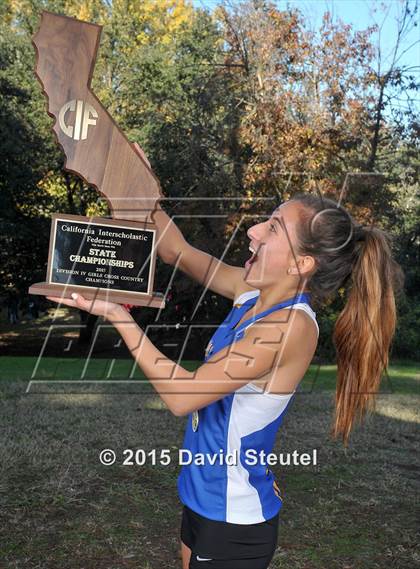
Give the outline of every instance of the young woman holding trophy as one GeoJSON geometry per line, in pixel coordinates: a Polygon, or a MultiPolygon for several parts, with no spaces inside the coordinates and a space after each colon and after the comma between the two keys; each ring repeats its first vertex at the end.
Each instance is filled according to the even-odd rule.
{"type": "Polygon", "coordinates": [[[183,446],[194,454],[235,453],[239,460],[231,464],[220,463],[183,465],[178,480],[178,489],[183,508],[181,532],[182,568],[208,567],[216,569],[267,569],[277,546],[279,516],[282,500],[274,475],[266,463],[245,460],[247,450],[270,454],[279,427],[316,350],[319,333],[314,306],[321,308],[325,301],[334,297],[343,286],[347,288],[347,303],[336,321],[333,338],[337,353],[337,381],[335,417],[331,435],[341,437],[346,445],[353,426],[371,409],[384,370],[388,364],[389,351],[396,324],[395,294],[401,285],[401,270],[393,257],[389,234],[376,227],[364,227],[356,222],[343,207],[332,200],[300,192],[275,209],[267,219],[250,227],[247,232],[252,256],[243,267],[231,266],[190,245],[174,223],[158,205],[154,217],[159,230],[157,253],[165,263],[176,264],[185,273],[216,293],[233,300],[233,307],[208,344],[204,362],[196,371],[190,372],[163,355],[146,336],[123,306],[105,301],[88,301],[79,295],[73,300],[47,298],[103,316],[116,326],[138,364],[173,414],[188,417],[183,446]]]}

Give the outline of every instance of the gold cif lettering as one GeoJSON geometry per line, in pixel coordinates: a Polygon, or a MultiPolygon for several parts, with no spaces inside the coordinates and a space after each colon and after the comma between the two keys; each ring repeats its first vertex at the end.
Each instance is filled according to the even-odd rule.
{"type": "Polygon", "coordinates": [[[63,105],[59,112],[59,125],[64,134],[75,140],[85,140],[87,137],[88,129],[89,125],[96,125],[96,119],[98,118],[98,114],[94,107],[88,103],[84,103],[84,101],[74,99],[69,101],[63,105]],[[73,112],[76,111],[74,126],[66,124],[65,117],[67,111],[73,112]]]}

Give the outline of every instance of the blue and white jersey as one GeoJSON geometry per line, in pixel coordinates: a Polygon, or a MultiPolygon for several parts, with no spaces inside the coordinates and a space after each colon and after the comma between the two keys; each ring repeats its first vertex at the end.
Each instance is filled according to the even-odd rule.
{"type": "MultiPolygon", "coordinates": [[[[190,451],[192,457],[201,453],[208,456],[236,454],[238,460],[232,464],[221,461],[183,464],[178,479],[178,491],[181,502],[197,513],[209,519],[239,524],[260,523],[275,516],[283,505],[272,471],[258,458],[261,450],[268,454],[272,451],[277,433],[295,392],[285,395],[265,393],[262,388],[250,382],[226,396],[189,415],[182,448],[190,451]],[[251,464],[249,451],[259,459],[251,464]]],[[[313,319],[319,331],[315,313],[309,305],[309,294],[302,293],[244,321],[237,329],[233,329],[243,316],[257,301],[259,290],[253,290],[242,294],[235,300],[232,310],[216,331],[207,346],[205,361],[226,346],[242,338],[248,327],[271,312],[283,308],[296,308],[305,310],[313,319]]]]}

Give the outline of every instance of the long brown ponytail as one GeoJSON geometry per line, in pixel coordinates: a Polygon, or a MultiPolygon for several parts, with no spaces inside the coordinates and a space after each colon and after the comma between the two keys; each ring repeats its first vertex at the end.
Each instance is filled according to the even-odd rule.
{"type": "Polygon", "coordinates": [[[301,203],[301,223],[297,228],[298,253],[312,255],[316,262],[316,268],[307,285],[316,305],[334,296],[341,287],[347,288],[347,301],[335,324],[333,338],[337,356],[337,382],[335,402],[335,417],[331,432],[334,438],[340,437],[347,446],[350,433],[356,421],[362,421],[367,412],[375,409],[375,395],[378,390],[383,372],[388,366],[390,348],[396,325],[396,294],[402,289],[403,275],[401,268],[393,258],[391,234],[377,227],[364,227],[356,222],[343,207],[330,199],[313,194],[298,193],[291,198],[301,203]]]}

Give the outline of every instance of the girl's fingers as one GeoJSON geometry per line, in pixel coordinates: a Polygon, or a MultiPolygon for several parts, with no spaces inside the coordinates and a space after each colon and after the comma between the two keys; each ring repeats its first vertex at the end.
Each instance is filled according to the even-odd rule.
{"type": "Polygon", "coordinates": [[[71,293],[71,297],[75,300],[69,301],[73,303],[72,305],[82,310],[84,310],[93,314],[95,309],[96,311],[101,310],[100,307],[103,301],[98,300],[98,301],[86,299],[79,293],[71,293]]]}
{"type": "MultiPolygon", "coordinates": [[[[79,293],[72,293],[71,295],[75,300],[75,306],[83,310],[90,312],[92,312],[94,307],[95,301],[86,299],[79,293]]],[[[96,305],[98,304],[96,301],[96,305]]]]}
{"type": "MultiPolygon", "coordinates": [[[[88,304],[86,300],[79,294],[77,294],[77,298],[75,299],[70,299],[66,298],[56,297],[47,296],[46,298],[53,301],[73,307],[79,308],[87,310],[88,308],[88,304]]],[[[72,297],[73,295],[75,293],[72,293],[72,297]]]]}
{"type": "Polygon", "coordinates": [[[71,293],[72,299],[50,296],[45,297],[48,299],[68,306],[77,308],[88,312],[92,314],[101,315],[105,315],[107,312],[113,305],[109,302],[109,308],[107,303],[98,299],[97,301],[86,299],[79,293],[71,293]]]}
{"type": "Polygon", "coordinates": [[[79,305],[83,304],[85,301],[85,300],[80,294],[76,293],[71,293],[71,297],[75,300],[76,304],[79,305]]]}

